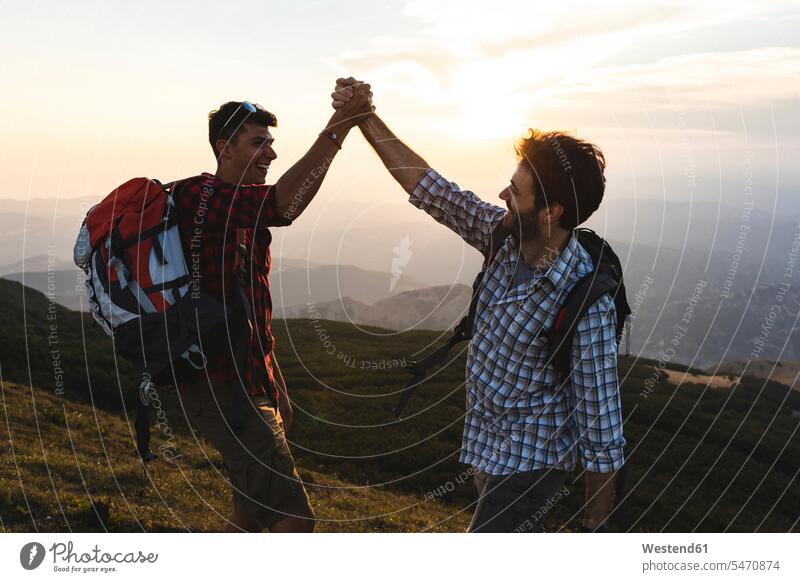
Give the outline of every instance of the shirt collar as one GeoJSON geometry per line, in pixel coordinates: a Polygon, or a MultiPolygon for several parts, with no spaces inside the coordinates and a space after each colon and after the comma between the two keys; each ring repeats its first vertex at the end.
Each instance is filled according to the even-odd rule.
{"type": "Polygon", "coordinates": [[[562,282],[572,279],[577,279],[578,264],[581,259],[582,251],[575,235],[572,234],[567,245],[555,261],[544,274],[556,287],[562,282]]]}
{"type": "MultiPolygon", "coordinates": [[[[555,288],[572,280],[576,280],[585,273],[579,272],[584,270],[588,271],[592,270],[581,268],[585,252],[578,242],[577,238],[573,232],[570,237],[568,244],[558,256],[555,261],[543,274],[543,278],[549,280],[555,288]]],[[[505,265],[506,273],[510,279],[516,266],[516,261],[521,260],[518,250],[518,243],[513,237],[509,237],[505,265]]]]}

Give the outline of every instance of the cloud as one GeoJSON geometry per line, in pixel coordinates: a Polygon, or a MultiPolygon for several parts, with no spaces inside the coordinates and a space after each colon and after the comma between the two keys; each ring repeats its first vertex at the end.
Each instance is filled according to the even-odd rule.
{"type": "Polygon", "coordinates": [[[576,102],[588,100],[594,102],[598,96],[614,100],[615,106],[646,103],[648,108],[682,108],[708,104],[723,105],[738,105],[797,98],[800,73],[800,48],[770,48],[720,53],[701,53],[664,58],[648,64],[601,68],[562,84],[558,97],[576,102]]]}
{"type": "MultiPolygon", "coordinates": [[[[570,45],[593,47],[582,54],[584,66],[588,67],[627,46],[634,40],[661,34],[670,34],[737,21],[747,22],[764,15],[766,9],[756,3],[733,4],[720,0],[642,3],[626,1],[606,2],[594,7],[568,0],[546,4],[523,1],[495,1],[488,11],[485,0],[410,0],[405,2],[404,15],[417,23],[417,33],[400,37],[376,36],[367,48],[347,51],[325,61],[343,69],[370,72],[401,62],[415,61],[441,78],[460,65],[475,61],[504,59],[511,54],[524,53],[534,56],[538,53],[571,54],[570,45]]],[[[773,14],[794,3],[781,1],[771,4],[769,9],[773,14]]]]}
{"type": "Polygon", "coordinates": [[[728,1],[631,3],[627,2],[602,3],[602,7],[585,7],[570,1],[543,4],[527,2],[494,2],[489,11],[485,1],[411,0],[405,4],[404,15],[419,23],[417,33],[399,38],[376,37],[367,49],[343,53],[327,61],[340,72],[352,71],[373,83],[378,104],[382,97],[413,102],[430,113],[435,125],[453,128],[482,124],[492,135],[505,135],[537,111],[585,105],[596,107],[600,98],[606,106],[629,106],[644,99],[652,107],[689,106],[713,103],[730,105],[797,96],[800,49],[771,47],[716,53],[707,52],[657,58],[645,63],[613,66],[614,57],[657,36],[670,36],[736,22],[741,23],[782,15],[794,3],[776,2],[767,8],[757,3],[732,4],[728,1]],[[485,105],[495,105],[490,112],[485,105]]]}

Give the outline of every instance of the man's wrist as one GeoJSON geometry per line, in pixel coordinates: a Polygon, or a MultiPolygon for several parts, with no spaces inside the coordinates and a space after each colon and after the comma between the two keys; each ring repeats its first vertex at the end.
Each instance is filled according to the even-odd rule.
{"type": "Polygon", "coordinates": [[[362,116],[357,119],[357,124],[359,128],[363,131],[376,129],[380,127],[380,123],[378,123],[378,116],[374,111],[370,114],[362,116]]]}
{"type": "Polygon", "coordinates": [[[319,135],[330,139],[341,151],[342,147],[342,134],[334,129],[327,129],[322,131],[319,135]]]}
{"type": "Polygon", "coordinates": [[[341,134],[345,134],[358,124],[363,117],[363,115],[350,115],[344,114],[342,109],[338,109],[330,119],[326,130],[334,130],[341,134]]]}

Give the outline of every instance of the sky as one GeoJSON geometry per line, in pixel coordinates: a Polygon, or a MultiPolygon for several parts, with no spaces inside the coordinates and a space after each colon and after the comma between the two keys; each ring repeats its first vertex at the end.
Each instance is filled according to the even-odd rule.
{"type": "MultiPolygon", "coordinates": [[[[131,176],[142,175],[171,180],[215,169],[207,134],[207,112],[230,99],[258,102],[277,115],[276,147],[279,156],[268,177],[272,182],[308,148],[331,114],[329,95],[338,76],[351,76],[371,82],[378,112],[400,137],[446,177],[490,200],[505,186],[515,166],[513,143],[530,127],[567,130],[599,145],[608,158],[608,196],[739,203],[744,183],[752,177],[757,202],[769,208],[790,200],[800,185],[800,3],[783,1],[738,3],[728,1],[626,2],[532,2],[417,0],[234,2],[160,2],[146,1],[0,2],[0,70],[3,80],[0,126],[0,198],[103,196],[131,176]]],[[[340,222],[361,208],[400,202],[402,194],[355,129],[337,158],[313,212],[314,220],[340,222]]]]}

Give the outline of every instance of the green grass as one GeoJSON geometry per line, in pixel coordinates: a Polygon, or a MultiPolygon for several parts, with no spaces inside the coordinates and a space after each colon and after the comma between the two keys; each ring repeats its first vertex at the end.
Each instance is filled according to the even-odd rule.
{"type": "MultiPolygon", "coordinates": [[[[0,279],[0,318],[5,324],[0,339],[0,376],[3,380],[3,416],[0,421],[0,523],[5,530],[218,531],[231,503],[217,453],[201,448],[184,422],[174,392],[161,390],[164,409],[177,436],[178,463],[151,463],[150,482],[144,481],[123,411],[133,409],[135,376],[129,363],[114,358],[111,342],[82,314],[55,307],[64,394],[57,394],[48,334],[50,306],[44,295],[0,279]]],[[[408,374],[394,364],[440,344],[439,333],[424,331],[394,332],[328,321],[273,321],[277,349],[295,407],[295,424],[288,438],[319,518],[319,531],[464,531],[475,499],[472,482],[459,477],[466,468],[458,462],[464,407],[464,354],[455,353],[453,361],[418,389],[401,422],[390,415],[408,374]],[[439,489],[445,493],[430,502],[430,492],[439,489]]],[[[628,475],[622,510],[613,516],[612,529],[619,531],[793,531],[800,516],[800,395],[781,385],[746,376],[734,390],[707,389],[704,385],[672,386],[655,370],[653,361],[620,358],[628,475]]],[[[583,502],[583,487],[578,470],[568,480],[568,493],[549,514],[549,529],[574,528],[583,502]]],[[[154,433],[154,450],[164,441],[154,433]]],[[[689,370],[677,363],[671,369],[689,370]]]]}
{"type": "MultiPolygon", "coordinates": [[[[149,464],[148,480],[134,454],[129,427],[122,417],[64,400],[38,389],[7,382],[3,383],[2,420],[0,431],[0,528],[4,531],[113,531],[118,532],[153,531],[219,531],[224,525],[232,499],[221,466],[221,459],[209,444],[184,434],[177,437],[175,443],[180,456],[172,463],[160,459],[149,464]]],[[[388,491],[382,487],[357,485],[336,477],[332,472],[299,466],[318,518],[317,532],[463,531],[468,523],[469,512],[411,495],[388,491]]]]}

